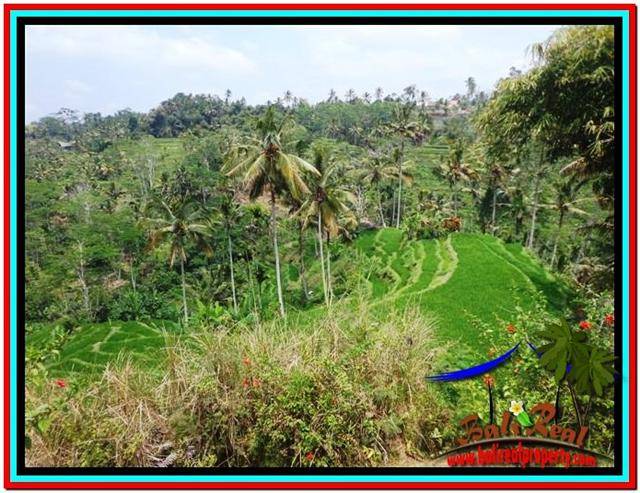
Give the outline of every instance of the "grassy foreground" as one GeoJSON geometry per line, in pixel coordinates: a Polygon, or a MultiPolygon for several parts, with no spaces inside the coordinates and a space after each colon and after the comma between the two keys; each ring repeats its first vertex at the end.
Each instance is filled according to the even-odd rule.
{"type": "Polygon", "coordinates": [[[27,390],[29,433],[33,443],[26,456],[29,465],[85,466],[130,465],[243,466],[375,465],[393,462],[399,449],[424,457],[437,449],[440,426],[448,419],[445,407],[423,379],[431,370],[440,350],[435,347],[432,324],[414,310],[390,313],[385,319],[374,318],[365,303],[354,309],[352,303],[340,303],[307,331],[300,331],[285,322],[275,321],[244,328],[206,330],[195,332],[153,354],[166,364],[154,369],[122,359],[109,363],[101,378],[87,385],[80,374],[56,382],[40,377],[35,369],[29,377],[31,384],[27,390]]]}

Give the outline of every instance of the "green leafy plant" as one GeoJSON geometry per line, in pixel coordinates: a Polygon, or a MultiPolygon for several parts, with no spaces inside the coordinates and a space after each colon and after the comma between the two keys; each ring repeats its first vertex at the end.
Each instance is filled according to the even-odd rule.
{"type": "MultiPolygon", "coordinates": [[[[545,368],[553,373],[558,386],[556,402],[558,402],[561,389],[564,381],[569,388],[578,423],[581,427],[588,420],[594,396],[603,397],[606,388],[614,383],[614,371],[613,366],[614,356],[588,342],[587,333],[572,330],[565,319],[549,326],[540,333],[541,337],[549,342],[539,348],[541,355],[540,362],[545,368]],[[581,406],[579,396],[588,397],[586,406],[581,406]]],[[[588,327],[588,322],[582,322],[583,326],[588,327]]]]}

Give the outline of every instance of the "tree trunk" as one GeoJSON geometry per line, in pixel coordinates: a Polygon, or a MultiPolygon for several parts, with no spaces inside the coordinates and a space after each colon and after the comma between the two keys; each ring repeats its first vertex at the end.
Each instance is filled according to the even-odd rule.
{"type": "Polygon", "coordinates": [[[283,298],[281,279],[280,265],[278,244],[277,237],[276,205],[275,194],[273,188],[271,190],[271,224],[273,240],[273,244],[275,259],[276,275],[277,291],[279,304],[280,316],[285,317],[286,315],[283,298]]]}
{"type": "Polygon", "coordinates": [[[322,229],[322,219],[320,209],[318,209],[318,216],[317,220],[318,226],[318,233],[317,231],[318,239],[319,251],[320,255],[322,276],[323,284],[323,290],[324,294],[325,302],[327,306],[329,305],[328,288],[327,283],[327,279],[325,271],[325,266],[324,261],[325,261],[323,248],[322,229]]]}
{"type": "Polygon", "coordinates": [[[186,284],[184,268],[184,258],[181,254],[180,259],[181,277],[182,291],[183,305],[184,319],[185,325],[188,321],[188,314],[186,294],[186,284]]]}
{"type": "Polygon", "coordinates": [[[384,213],[382,205],[382,194],[379,188],[378,189],[378,204],[380,216],[382,222],[382,226],[386,229],[386,223],[384,215],[384,213]]]}
{"type": "Polygon", "coordinates": [[[556,411],[554,421],[557,426],[558,422],[561,418],[560,414],[561,414],[560,404],[561,402],[561,388],[564,381],[565,380],[561,380],[558,384],[555,401],[555,407],[556,411]]]}
{"type": "Polygon", "coordinates": [[[392,204],[392,210],[391,220],[390,222],[392,228],[396,222],[397,199],[397,191],[395,190],[393,191],[392,204]]]}
{"type": "Polygon", "coordinates": [[[575,412],[579,427],[583,427],[583,422],[582,415],[580,410],[578,398],[576,394],[575,390],[571,384],[567,385],[569,387],[575,412]]]}
{"type": "Polygon", "coordinates": [[[535,229],[536,223],[537,213],[539,201],[539,188],[540,176],[537,174],[534,187],[534,198],[531,217],[531,225],[528,239],[527,244],[528,249],[532,250],[534,245],[535,229]]]}
{"type": "Polygon", "coordinates": [[[402,171],[402,165],[404,150],[404,139],[402,139],[401,142],[399,157],[398,162],[399,177],[398,184],[398,196],[397,200],[398,204],[397,206],[396,223],[396,227],[398,228],[400,227],[402,206],[402,180],[403,176],[402,171]]]}
{"type": "Polygon", "coordinates": [[[557,255],[557,250],[562,229],[564,220],[564,214],[565,216],[564,210],[561,210],[558,224],[558,228],[554,244],[550,265],[552,268],[554,267],[557,255]]]}
{"type": "MultiPolygon", "coordinates": [[[[542,172],[536,173],[534,188],[534,195],[533,193],[534,200],[531,219],[531,226],[529,235],[527,243],[527,248],[532,250],[534,245],[535,229],[537,213],[539,202],[539,197],[541,176],[542,172]]],[[[544,154],[544,148],[541,148],[540,154],[539,163],[541,169],[543,168],[544,154]]]]}
{"type": "Polygon", "coordinates": [[[231,283],[234,313],[236,316],[238,313],[238,306],[237,302],[235,282],[234,271],[234,265],[232,249],[232,243],[228,226],[227,228],[228,250],[230,269],[230,277],[231,283]]]}
{"type": "Polygon", "coordinates": [[[130,280],[132,288],[133,291],[136,292],[137,287],[134,270],[133,261],[133,255],[130,259],[129,263],[130,269],[130,280]]]}
{"type": "Polygon", "coordinates": [[[329,305],[331,305],[333,297],[332,286],[331,272],[330,249],[330,239],[329,232],[327,232],[327,285],[329,301],[329,305]]]}
{"type": "Polygon", "coordinates": [[[302,220],[299,220],[299,247],[300,269],[300,276],[302,295],[302,302],[305,303],[308,301],[308,287],[306,277],[306,273],[304,257],[304,231],[303,227],[304,225],[302,220]]]}

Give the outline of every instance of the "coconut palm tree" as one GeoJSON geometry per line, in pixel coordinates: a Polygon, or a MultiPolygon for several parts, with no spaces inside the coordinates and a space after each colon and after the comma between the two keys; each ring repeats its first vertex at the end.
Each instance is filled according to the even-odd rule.
{"type": "Polygon", "coordinates": [[[474,181],[477,177],[477,172],[467,164],[462,163],[462,157],[463,151],[461,143],[458,143],[451,148],[447,161],[443,163],[436,169],[436,173],[446,179],[451,190],[454,215],[458,216],[458,188],[460,183],[474,181]]]}
{"type": "Polygon", "coordinates": [[[387,227],[385,216],[382,204],[382,194],[381,185],[385,182],[397,177],[397,169],[391,164],[381,155],[377,153],[372,153],[369,158],[364,163],[364,168],[361,172],[359,178],[370,184],[372,189],[376,190],[378,211],[380,215],[380,219],[383,227],[387,227]]]}
{"type": "Polygon", "coordinates": [[[208,240],[210,235],[202,212],[196,208],[193,201],[180,200],[171,205],[158,198],[152,202],[151,209],[158,212],[158,217],[148,217],[146,221],[152,225],[149,237],[149,248],[155,249],[166,240],[170,241],[169,258],[169,264],[172,268],[177,258],[179,260],[182,290],[183,311],[185,324],[188,320],[188,312],[186,296],[185,263],[187,259],[186,248],[189,243],[194,243],[208,256],[212,254],[212,249],[208,240]]]}
{"type": "Polygon", "coordinates": [[[331,238],[337,236],[341,229],[341,222],[351,215],[350,205],[355,199],[353,195],[338,184],[334,177],[334,173],[339,165],[329,162],[328,149],[324,146],[318,145],[313,147],[314,159],[314,165],[319,173],[312,186],[313,192],[302,204],[298,213],[304,220],[305,224],[316,222],[320,251],[321,265],[325,303],[329,306],[333,298],[332,287],[330,252],[329,246],[331,238]],[[327,242],[326,265],[323,244],[323,235],[327,242]]]}
{"type": "Polygon", "coordinates": [[[268,191],[271,208],[271,226],[275,261],[277,290],[280,314],[284,317],[286,313],[283,300],[277,230],[276,197],[285,194],[290,194],[295,200],[300,200],[310,192],[305,182],[305,173],[320,175],[315,167],[298,156],[285,152],[283,141],[286,137],[288,118],[278,122],[273,107],[269,107],[265,113],[256,123],[256,136],[245,145],[236,153],[238,157],[225,165],[226,176],[240,176],[243,184],[252,200],[262,195],[268,191]]]}
{"type": "Polygon", "coordinates": [[[429,129],[426,121],[413,120],[413,111],[415,104],[395,104],[393,112],[393,120],[384,127],[384,131],[389,134],[396,135],[399,139],[399,144],[395,152],[396,162],[398,169],[397,177],[398,181],[398,186],[396,196],[397,204],[395,218],[395,227],[400,227],[402,211],[402,195],[403,173],[402,169],[404,160],[405,143],[407,139],[414,140],[421,139],[425,136],[429,129]]]}
{"type": "MultiPolygon", "coordinates": [[[[232,228],[233,224],[237,224],[243,214],[240,205],[235,201],[236,191],[232,188],[227,188],[221,195],[219,209],[227,241],[227,252],[229,264],[230,280],[232,292],[232,299],[234,312],[237,316],[238,310],[238,305],[236,289],[234,263],[232,228]]],[[[209,226],[214,229],[220,224],[215,218],[210,218],[209,226]]]]}

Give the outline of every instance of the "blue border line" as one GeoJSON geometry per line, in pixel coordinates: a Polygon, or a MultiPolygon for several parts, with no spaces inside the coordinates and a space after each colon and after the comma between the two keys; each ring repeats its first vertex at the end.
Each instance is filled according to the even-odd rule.
{"type": "Polygon", "coordinates": [[[12,11],[10,21],[11,36],[10,67],[11,72],[10,87],[10,152],[11,207],[10,216],[10,287],[11,301],[10,324],[10,347],[11,363],[10,396],[12,405],[10,411],[10,457],[17,458],[17,422],[16,418],[17,386],[15,379],[17,372],[17,277],[17,211],[16,207],[17,187],[17,46],[16,42],[17,20],[19,16],[57,17],[61,16],[88,17],[102,16],[123,17],[137,16],[142,17],[227,17],[231,16],[244,17],[292,17],[296,16],[319,17],[360,17],[364,16],[379,17],[527,17],[533,16],[556,17],[568,16],[573,17],[618,17],[622,19],[622,115],[623,175],[622,206],[623,242],[623,286],[622,299],[623,315],[622,336],[623,342],[622,355],[626,364],[623,370],[622,412],[623,416],[622,439],[622,476],[531,476],[515,474],[511,476],[445,476],[421,475],[411,476],[401,475],[367,476],[341,475],[329,476],[305,475],[241,476],[133,476],[129,475],[113,476],[18,476],[16,460],[11,461],[10,476],[12,482],[155,482],[159,483],[180,482],[328,482],[481,482],[525,482],[530,483],[559,482],[592,483],[609,482],[626,482],[629,478],[629,459],[628,455],[629,437],[628,419],[629,387],[628,375],[630,370],[629,353],[629,215],[628,211],[629,189],[629,49],[629,17],[627,11],[609,10],[586,11],[578,10],[543,11],[533,10],[460,11],[456,10],[431,11],[357,10],[335,11],[321,10],[305,10],[259,11],[237,10],[219,11],[215,10],[193,11],[184,10],[168,11],[112,11],[100,10],[87,12],[74,10],[50,11],[43,10],[31,11],[24,10],[19,12],[12,11]]]}

